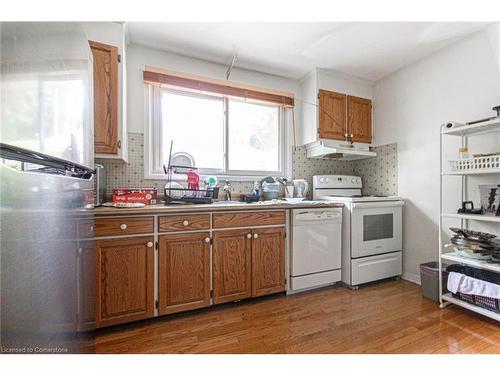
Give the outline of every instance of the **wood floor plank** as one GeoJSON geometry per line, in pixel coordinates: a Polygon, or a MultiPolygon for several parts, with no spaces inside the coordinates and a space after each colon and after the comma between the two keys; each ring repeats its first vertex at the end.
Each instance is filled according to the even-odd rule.
{"type": "Polygon", "coordinates": [[[99,330],[96,339],[96,352],[101,353],[325,353],[500,353],[500,327],[498,323],[455,306],[440,309],[437,303],[421,297],[420,286],[404,281],[387,281],[362,288],[356,291],[337,286],[289,296],[282,294],[234,303],[230,303],[196,311],[177,314],[99,330]]]}

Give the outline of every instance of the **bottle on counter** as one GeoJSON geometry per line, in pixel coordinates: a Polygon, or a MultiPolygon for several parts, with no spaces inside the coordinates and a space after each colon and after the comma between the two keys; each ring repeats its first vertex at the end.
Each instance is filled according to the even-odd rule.
{"type": "Polygon", "coordinates": [[[459,159],[465,159],[469,158],[468,149],[468,147],[460,147],[459,150],[459,159]]]}
{"type": "Polygon", "coordinates": [[[254,184],[252,192],[252,196],[256,196],[256,197],[260,196],[260,186],[258,181],[255,181],[254,184]]]}

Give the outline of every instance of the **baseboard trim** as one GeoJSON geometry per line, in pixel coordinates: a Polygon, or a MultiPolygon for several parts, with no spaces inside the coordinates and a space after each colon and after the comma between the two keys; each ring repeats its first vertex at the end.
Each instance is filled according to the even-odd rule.
{"type": "Polygon", "coordinates": [[[402,276],[400,277],[403,279],[419,285],[421,285],[420,275],[407,272],[404,272],[402,276]]]}

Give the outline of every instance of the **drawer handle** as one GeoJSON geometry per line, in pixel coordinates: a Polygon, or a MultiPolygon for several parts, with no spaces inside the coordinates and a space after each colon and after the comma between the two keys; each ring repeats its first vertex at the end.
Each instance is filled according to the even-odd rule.
{"type": "Polygon", "coordinates": [[[183,223],[184,226],[188,226],[189,225],[189,221],[188,220],[184,220],[183,223]]]}
{"type": "Polygon", "coordinates": [[[147,247],[151,248],[152,246],[153,248],[153,242],[149,241],[148,243],[147,241],[147,247]]]}
{"type": "Polygon", "coordinates": [[[255,239],[256,239],[260,236],[256,233],[255,232],[253,236],[254,238],[255,239]]]}
{"type": "Polygon", "coordinates": [[[126,230],[127,229],[127,225],[125,224],[121,224],[120,227],[121,230],[126,230]]]}
{"type": "Polygon", "coordinates": [[[210,237],[207,237],[204,239],[205,243],[210,243],[210,237]]]}
{"type": "Polygon", "coordinates": [[[252,238],[252,234],[250,233],[248,233],[247,236],[248,239],[252,238]]]}

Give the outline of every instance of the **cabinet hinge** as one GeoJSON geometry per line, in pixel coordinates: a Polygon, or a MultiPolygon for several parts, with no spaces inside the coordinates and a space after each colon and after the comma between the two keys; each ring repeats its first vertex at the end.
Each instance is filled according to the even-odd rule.
{"type": "Polygon", "coordinates": [[[158,241],[155,241],[155,249],[158,250],[158,241]]]}
{"type": "Polygon", "coordinates": [[[118,63],[121,63],[121,54],[119,54],[118,53],[117,58],[118,63]]]}
{"type": "Polygon", "coordinates": [[[285,231],[284,233],[284,237],[286,240],[287,236],[287,233],[285,231]]]}
{"type": "Polygon", "coordinates": [[[158,309],[159,307],[159,303],[157,299],[155,302],[155,308],[158,309]]]}
{"type": "Polygon", "coordinates": [[[211,290],[210,293],[210,297],[213,298],[213,290],[211,290]]]}

